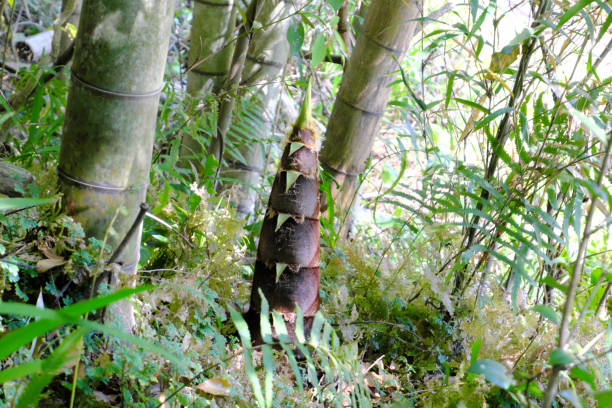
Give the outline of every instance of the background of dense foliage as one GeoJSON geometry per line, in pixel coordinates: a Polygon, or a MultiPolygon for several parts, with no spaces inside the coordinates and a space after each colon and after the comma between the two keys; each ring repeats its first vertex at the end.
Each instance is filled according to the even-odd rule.
{"type": "MultiPolygon", "coordinates": [[[[602,1],[426,3],[419,19],[420,28],[396,74],[391,98],[357,198],[354,221],[347,220],[330,205],[322,225],[322,307],[311,339],[252,348],[238,311],[246,304],[262,215],[283,138],[295,117],[302,90],[313,68],[313,111],[320,130],[324,129],[342,76],[342,66],[322,62],[326,55],[346,55],[334,18],[343,1],[308,2],[294,17],[287,37],[294,53],[286,73],[274,134],[262,136],[259,109],[246,87],[238,92],[231,150],[241,143],[262,143],[269,155],[255,215],[239,220],[227,194],[215,195],[213,179],[217,162],[208,157],[202,178],[178,163],[181,133],[213,135],[217,123],[214,99],[195,112],[185,93],[185,70],[192,2],[182,0],[176,12],[157,127],[148,199],[154,213],[190,239],[194,246],[153,219],[145,219],[139,270],[142,282],[156,285],[101,297],[91,304],[79,306],[73,284],[84,274],[99,273],[109,255],[103,241],[84,237],[81,227],[59,211],[55,169],[57,165],[69,74],[56,75],[48,82],[40,80],[53,68],[45,61],[2,76],[1,158],[27,169],[36,176],[36,184],[21,187],[28,201],[0,198],[0,312],[1,406],[28,406],[19,395],[42,396],[45,406],[65,406],[73,397],[75,406],[339,406],[510,407],[542,405],[553,366],[560,367],[560,393],[554,405],[611,407],[612,333],[609,310],[611,271],[609,158],[611,134],[611,6],[602,1]],[[86,321],[87,314],[132,293],[139,324],[135,338],[121,333],[120,328],[86,321]],[[31,83],[37,84],[32,96],[15,110],[6,104],[10,94],[31,83]],[[11,302],[35,303],[41,292],[45,309],[22,307],[11,302]],[[355,222],[348,240],[339,235],[343,222],[355,222]],[[569,331],[569,340],[559,345],[559,330],[569,331]],[[308,60],[300,50],[312,51],[308,60]],[[538,15],[543,2],[549,7],[538,15]]],[[[60,6],[48,0],[2,2],[3,61],[10,59],[12,37],[29,35],[51,26],[60,6]]],[[[352,24],[360,25],[355,2],[348,1],[352,24]]],[[[263,339],[270,339],[270,328],[262,325],[263,339]]]]}

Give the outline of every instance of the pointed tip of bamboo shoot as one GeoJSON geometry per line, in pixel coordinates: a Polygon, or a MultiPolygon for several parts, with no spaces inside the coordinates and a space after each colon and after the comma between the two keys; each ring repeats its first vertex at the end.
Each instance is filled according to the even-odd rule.
{"type": "Polygon", "coordinates": [[[309,79],[305,93],[304,99],[301,106],[300,113],[296,121],[295,126],[296,128],[305,129],[312,129],[312,117],[311,94],[311,79],[309,79]]]}

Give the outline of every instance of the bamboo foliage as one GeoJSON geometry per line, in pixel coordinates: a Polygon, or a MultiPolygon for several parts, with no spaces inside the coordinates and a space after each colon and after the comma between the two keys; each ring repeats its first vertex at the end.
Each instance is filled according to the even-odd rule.
{"type": "Polygon", "coordinates": [[[365,164],[376,136],[377,130],[391,91],[388,86],[393,79],[392,73],[398,69],[398,63],[404,56],[415,29],[418,4],[416,0],[375,0],[367,7],[364,25],[357,38],[356,44],[345,71],[328,124],[324,143],[321,150],[321,166],[332,175],[337,183],[332,186],[332,194],[335,202],[341,210],[347,211],[359,186],[359,174],[363,172],[365,164]]]}
{"type": "Polygon", "coordinates": [[[318,157],[316,135],[310,124],[310,88],[308,88],[302,107],[302,111],[288,138],[273,185],[260,237],[250,302],[250,309],[247,313],[246,318],[253,336],[258,342],[261,307],[260,289],[269,303],[270,310],[279,312],[283,316],[290,336],[294,336],[296,319],[296,306],[300,308],[304,317],[304,333],[309,333],[316,312],[319,306],[319,267],[320,213],[318,171],[318,157]]]}
{"type": "MultiPolygon", "coordinates": [[[[174,1],[166,0],[146,5],[139,1],[122,1],[92,0],[84,3],[75,48],[75,54],[58,169],[59,185],[64,195],[63,205],[68,213],[81,222],[87,235],[101,239],[108,233],[111,246],[117,245],[131,225],[138,211],[139,204],[145,201],[151,158],[158,102],[163,80],[163,70],[167,52],[174,1]]],[[[119,260],[128,276],[132,275],[139,258],[140,235],[136,233],[119,260]]]]}

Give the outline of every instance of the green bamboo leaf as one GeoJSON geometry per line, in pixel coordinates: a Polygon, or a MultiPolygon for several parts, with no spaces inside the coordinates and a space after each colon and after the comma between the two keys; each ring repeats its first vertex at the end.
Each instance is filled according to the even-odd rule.
{"type": "Polygon", "coordinates": [[[452,98],[457,102],[461,103],[462,104],[479,110],[483,112],[488,115],[490,112],[490,110],[483,106],[475,102],[465,99],[456,97],[452,98]]]}
{"type": "Polygon", "coordinates": [[[514,37],[507,45],[512,46],[520,44],[532,37],[534,35],[535,31],[534,29],[528,27],[526,28],[525,28],[514,37]]]}
{"type": "Polygon", "coordinates": [[[264,389],[265,401],[266,407],[271,407],[273,398],[273,381],[274,375],[276,371],[276,367],[274,361],[272,346],[268,344],[262,346],[263,361],[263,365],[265,370],[264,381],[264,389]]]}
{"type": "Polygon", "coordinates": [[[522,277],[521,275],[517,273],[513,273],[513,282],[511,294],[511,302],[513,310],[516,315],[518,315],[519,310],[518,309],[518,300],[517,302],[520,287],[522,282],[522,277]]]}
{"type": "MultiPolygon", "coordinates": [[[[293,352],[289,346],[283,342],[281,342],[280,345],[288,359],[292,371],[296,378],[296,382],[300,393],[304,392],[303,384],[303,380],[300,368],[298,366],[297,361],[293,352]]],[[[280,340],[280,335],[279,338],[280,340]]]]}
{"type": "Polygon", "coordinates": [[[272,315],[274,327],[279,342],[284,343],[289,343],[290,340],[285,322],[281,314],[273,310],[272,315]]]}
{"type": "Polygon", "coordinates": [[[549,359],[549,363],[552,365],[566,365],[574,363],[574,358],[572,354],[567,351],[558,348],[553,350],[550,354],[549,359]]]}
{"type": "Polygon", "coordinates": [[[296,305],[296,322],[295,333],[296,339],[298,343],[304,343],[306,342],[304,329],[304,318],[302,310],[298,307],[296,305]]]}
{"type": "Polygon", "coordinates": [[[480,338],[475,340],[472,346],[471,350],[470,365],[472,365],[477,361],[479,352],[482,344],[482,338],[481,340],[480,338]]]}
{"type": "Polygon", "coordinates": [[[291,52],[291,56],[298,56],[301,49],[304,41],[305,32],[304,25],[299,21],[295,19],[289,26],[287,30],[287,38],[290,48],[291,52]]]}
{"type": "Polygon", "coordinates": [[[82,319],[71,315],[63,310],[40,309],[35,306],[31,305],[9,302],[0,303],[0,314],[10,314],[22,316],[38,317],[40,318],[57,322],[57,327],[64,324],[71,324],[76,325],[104,333],[110,336],[113,336],[136,345],[144,349],[160,355],[175,364],[183,368],[187,368],[186,364],[184,359],[171,353],[165,348],[152,344],[132,335],[125,333],[120,330],[108,327],[96,322],[82,319]]]}
{"type": "Polygon", "coordinates": [[[488,126],[484,126],[484,130],[490,145],[499,158],[505,163],[514,171],[519,174],[521,174],[521,170],[517,163],[514,162],[510,156],[505,150],[504,147],[491,132],[488,126]]]}
{"type": "Polygon", "coordinates": [[[543,283],[553,288],[555,288],[559,290],[564,293],[567,293],[568,289],[568,287],[559,283],[552,276],[548,276],[542,280],[542,284],[543,283]]]}
{"type": "Polygon", "coordinates": [[[428,108],[427,109],[427,104],[415,94],[410,86],[406,75],[403,68],[400,63],[394,55],[393,57],[394,59],[397,63],[401,74],[402,80],[412,98],[417,104],[422,111],[426,111],[428,108]]]}
{"type": "Polygon", "coordinates": [[[0,361],[19,349],[31,343],[36,338],[41,336],[62,325],[63,323],[55,320],[41,319],[7,333],[0,340],[0,361]]]}
{"type": "Polygon", "coordinates": [[[483,10],[483,11],[475,23],[467,38],[467,41],[471,40],[470,39],[482,25],[484,22],[488,12],[489,7],[488,7],[483,10]]]}
{"type": "Polygon", "coordinates": [[[595,38],[595,34],[594,32],[595,30],[594,25],[592,20],[588,14],[583,8],[581,11],[580,9],[580,14],[583,18],[584,19],[588,29],[589,34],[589,38],[595,38]]]}
{"type": "Polygon", "coordinates": [[[512,112],[512,108],[507,107],[498,110],[487,115],[481,120],[474,123],[474,130],[477,130],[481,128],[497,118],[498,117],[508,112],[512,112]]]}
{"type": "Polygon", "coordinates": [[[30,380],[21,394],[17,404],[17,408],[27,408],[37,406],[38,401],[43,390],[52,380],[55,376],[57,371],[65,365],[69,361],[75,358],[70,352],[78,345],[76,345],[87,331],[87,329],[82,327],[75,330],[62,341],[49,357],[41,362],[41,374],[32,376],[30,380]]]}
{"type": "Polygon", "coordinates": [[[333,329],[329,322],[325,321],[324,320],[323,330],[321,340],[321,346],[325,347],[325,348],[329,349],[330,345],[330,340],[333,329]]]}
{"type": "Polygon", "coordinates": [[[566,103],[565,106],[570,114],[577,119],[592,132],[594,136],[598,138],[604,144],[607,140],[606,132],[604,128],[597,123],[592,117],[587,116],[583,113],[576,109],[568,103],[566,103]]]}
{"type": "Polygon", "coordinates": [[[449,77],[448,79],[445,97],[445,108],[448,109],[449,104],[452,94],[454,80],[455,76],[455,72],[452,72],[449,77]]]}
{"type": "Polygon", "coordinates": [[[611,407],[612,405],[612,389],[607,389],[609,390],[606,390],[594,393],[593,395],[599,404],[599,407],[611,407]]]}
{"type": "Polygon", "coordinates": [[[555,324],[558,325],[560,321],[560,317],[558,313],[549,306],[545,305],[537,305],[531,308],[533,310],[545,318],[549,320],[555,324]]]}
{"type": "MultiPolygon", "coordinates": [[[[51,318],[44,318],[12,331],[4,335],[0,340],[0,361],[20,348],[30,343],[33,339],[42,335],[64,324],[64,321],[55,319],[50,315],[51,318]]],[[[130,288],[122,289],[110,294],[86,300],[60,309],[61,312],[67,316],[77,317],[101,308],[109,304],[130,296],[137,293],[150,290],[155,287],[152,285],[143,285],[136,288],[130,288]]],[[[20,316],[29,316],[28,311],[32,310],[33,306],[29,305],[24,309],[13,306],[18,304],[3,301],[0,305],[0,314],[19,314],[16,312],[21,312],[20,316]]]]}
{"type": "Polygon", "coordinates": [[[36,373],[42,371],[42,360],[36,360],[28,362],[8,368],[4,370],[0,371],[0,384],[4,383],[8,381],[36,373]]]}
{"type": "Polygon", "coordinates": [[[324,34],[318,34],[313,42],[312,49],[311,62],[311,66],[313,70],[324,60],[327,50],[326,38],[324,34]]]}
{"type": "Polygon", "coordinates": [[[608,12],[606,19],[601,27],[600,31],[597,38],[597,42],[600,41],[604,34],[607,33],[609,28],[612,23],[612,12],[608,12]]]}
{"type": "Polygon", "coordinates": [[[560,396],[565,399],[569,402],[575,407],[573,408],[583,408],[583,407],[574,389],[566,389],[559,392],[560,396]]]}
{"type": "Polygon", "coordinates": [[[327,0],[327,2],[334,10],[335,11],[339,10],[343,3],[343,0],[327,0]]]}
{"type": "Polygon", "coordinates": [[[580,380],[590,385],[593,390],[596,390],[597,388],[594,375],[584,366],[576,366],[571,368],[569,372],[572,377],[580,380]]]}
{"type": "Polygon", "coordinates": [[[479,360],[470,366],[468,372],[484,376],[486,380],[504,389],[507,389],[516,382],[514,380],[509,374],[505,366],[498,362],[490,360],[479,360]]]}
{"type": "Polygon", "coordinates": [[[231,307],[228,307],[230,317],[238,332],[244,349],[244,359],[245,369],[255,398],[260,407],[265,407],[266,405],[262,389],[253,364],[251,350],[251,338],[248,326],[242,315],[237,311],[231,307]]]}
{"type": "Polygon", "coordinates": [[[259,287],[258,292],[261,299],[260,324],[260,328],[262,339],[265,343],[273,343],[272,330],[269,319],[269,304],[262,291],[259,287]]]}
{"type": "Polygon", "coordinates": [[[18,209],[26,208],[53,203],[57,201],[57,197],[51,197],[49,198],[0,198],[0,211],[10,211],[18,209]]]}
{"type": "Polygon", "coordinates": [[[313,322],[310,335],[309,344],[315,348],[317,348],[319,344],[323,322],[325,320],[321,312],[319,311],[315,314],[313,322]]]}
{"type": "Polygon", "coordinates": [[[561,17],[558,21],[557,25],[555,27],[555,31],[557,31],[574,16],[581,10],[595,0],[580,0],[566,11],[561,17]]]}
{"type": "Polygon", "coordinates": [[[232,308],[228,307],[231,319],[238,332],[242,342],[245,347],[250,347],[251,343],[251,338],[247,323],[239,312],[232,308]]]}
{"type": "Polygon", "coordinates": [[[470,14],[472,18],[472,22],[473,24],[476,20],[477,14],[479,7],[479,5],[478,0],[471,0],[469,1],[470,7],[470,14]]]}

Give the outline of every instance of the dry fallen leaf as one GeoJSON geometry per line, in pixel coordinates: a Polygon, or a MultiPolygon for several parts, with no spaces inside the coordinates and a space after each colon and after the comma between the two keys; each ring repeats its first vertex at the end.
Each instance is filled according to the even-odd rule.
{"type": "Polygon", "coordinates": [[[43,259],[38,261],[36,265],[36,271],[39,273],[43,273],[55,267],[60,266],[66,263],[67,262],[64,258],[60,257],[56,257],[58,258],[48,259],[43,259]]]}
{"type": "Polygon", "coordinates": [[[38,273],[43,273],[55,267],[63,265],[67,262],[63,257],[59,256],[52,251],[48,246],[42,244],[38,244],[38,249],[45,255],[47,259],[42,259],[37,262],[36,269],[38,273]]]}
{"type": "Polygon", "coordinates": [[[197,385],[196,390],[201,393],[209,394],[215,396],[230,396],[230,383],[226,379],[222,378],[211,378],[213,379],[208,379],[201,384],[197,385]]]}
{"type": "Polygon", "coordinates": [[[109,395],[99,391],[93,391],[93,395],[96,400],[102,402],[104,402],[110,404],[114,404],[118,399],[118,395],[109,395]]]}

